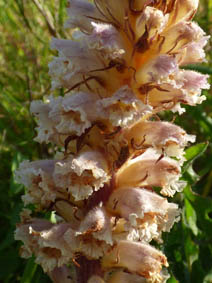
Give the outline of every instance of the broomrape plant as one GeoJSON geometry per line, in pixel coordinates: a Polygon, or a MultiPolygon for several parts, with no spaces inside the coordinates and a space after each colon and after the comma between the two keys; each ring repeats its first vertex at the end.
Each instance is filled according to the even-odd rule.
{"type": "Polygon", "coordinates": [[[207,44],[208,38],[199,26],[191,21],[198,7],[198,1],[190,0],[106,0],[97,0],[92,3],[82,0],[69,0],[66,28],[73,29],[72,40],[52,38],[51,48],[58,51],[58,55],[49,65],[49,73],[52,79],[52,92],[60,87],[65,89],[65,96],[50,96],[44,101],[32,101],[31,112],[36,117],[38,126],[36,141],[56,144],[58,151],[53,160],[24,161],[16,173],[16,179],[26,187],[26,193],[23,197],[24,205],[34,205],[34,213],[26,208],[21,212],[21,222],[17,226],[15,238],[24,242],[21,251],[22,257],[29,258],[34,254],[38,263],[54,282],[124,283],[137,282],[166,282],[169,276],[165,268],[168,264],[166,256],[149,243],[153,240],[162,244],[162,232],[169,232],[175,222],[179,221],[180,211],[177,204],[168,202],[167,198],[184,189],[186,183],[181,180],[181,168],[185,160],[184,149],[190,142],[195,142],[195,137],[187,134],[184,130],[170,122],[160,120],[158,114],[167,110],[181,114],[185,111],[183,104],[195,106],[205,99],[200,90],[209,88],[206,75],[181,68],[186,64],[202,62],[205,58],[203,47],[207,44]],[[56,211],[56,224],[36,217],[36,212],[56,211]],[[160,187],[160,192],[156,192],[155,187],[160,187]],[[77,268],[70,268],[70,264],[77,268]]]}

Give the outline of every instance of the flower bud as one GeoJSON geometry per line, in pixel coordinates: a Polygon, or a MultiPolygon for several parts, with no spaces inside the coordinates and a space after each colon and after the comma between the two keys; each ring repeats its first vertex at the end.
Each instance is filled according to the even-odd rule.
{"type": "Polygon", "coordinates": [[[60,199],[56,200],[54,204],[54,208],[57,214],[61,216],[64,220],[70,223],[72,229],[78,229],[80,221],[83,217],[83,214],[81,209],[76,206],[75,206],[70,202],[67,200],[60,199]]]}

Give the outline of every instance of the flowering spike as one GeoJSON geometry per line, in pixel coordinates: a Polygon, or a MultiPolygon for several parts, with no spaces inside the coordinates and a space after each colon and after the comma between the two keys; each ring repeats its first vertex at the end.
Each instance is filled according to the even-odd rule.
{"type": "Polygon", "coordinates": [[[195,136],[189,135],[182,129],[171,122],[160,120],[160,112],[168,110],[181,114],[185,111],[180,104],[195,105],[200,103],[206,98],[200,94],[202,89],[208,89],[207,76],[193,71],[183,70],[185,64],[205,61],[204,47],[209,39],[200,27],[191,21],[198,7],[198,0],[116,0],[103,1],[69,0],[67,6],[69,18],[65,24],[66,28],[73,28],[72,39],[52,39],[51,48],[59,52],[49,65],[49,73],[52,79],[52,92],[58,88],[65,88],[65,96],[54,97],[53,93],[43,101],[32,101],[30,109],[38,123],[36,141],[55,144],[59,148],[54,160],[24,161],[16,172],[16,180],[26,187],[26,193],[23,197],[24,205],[33,204],[35,208],[32,218],[29,210],[24,209],[21,215],[21,223],[17,224],[15,239],[23,241],[24,245],[21,249],[22,256],[28,258],[34,253],[36,260],[55,283],[63,282],[96,283],[128,283],[132,282],[153,283],[165,283],[169,276],[165,268],[168,264],[166,256],[151,244],[152,238],[162,244],[162,232],[169,232],[175,222],[179,220],[180,210],[176,204],[167,201],[166,196],[171,197],[184,188],[185,182],[181,180],[181,168],[185,160],[184,149],[189,143],[195,141],[195,136]],[[56,224],[36,218],[36,211],[55,211],[56,224]],[[76,272],[70,273],[69,264],[75,265],[76,272]],[[160,187],[161,196],[155,191],[155,187],[160,187]]]}

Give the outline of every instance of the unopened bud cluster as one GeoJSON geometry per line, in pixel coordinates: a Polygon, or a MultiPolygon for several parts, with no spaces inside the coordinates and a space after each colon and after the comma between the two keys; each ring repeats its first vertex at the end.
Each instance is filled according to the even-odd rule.
{"type": "Polygon", "coordinates": [[[52,79],[52,91],[59,88],[65,88],[65,96],[48,96],[45,101],[32,101],[31,111],[38,121],[36,141],[56,144],[58,152],[53,160],[24,161],[16,173],[16,179],[26,187],[26,194],[22,197],[25,205],[34,205],[35,213],[25,208],[21,214],[21,222],[17,226],[15,238],[24,242],[20,254],[27,259],[35,254],[36,261],[51,278],[55,282],[111,283],[166,282],[168,275],[166,269],[168,263],[165,255],[149,243],[153,240],[162,243],[162,232],[169,232],[175,222],[179,220],[180,212],[177,204],[168,202],[166,197],[171,197],[184,188],[185,184],[181,179],[181,167],[184,161],[184,149],[190,142],[195,142],[195,137],[187,134],[183,129],[170,122],[160,120],[158,114],[166,110],[183,113],[182,104],[195,106],[205,99],[200,90],[209,88],[206,75],[180,68],[186,64],[204,62],[205,55],[203,48],[207,42],[208,38],[200,27],[191,20],[198,8],[198,0],[95,0],[93,4],[84,0],[68,0],[68,20],[65,27],[73,30],[71,40],[53,38],[51,48],[58,51],[58,55],[49,65],[49,72],[52,79]],[[36,212],[55,211],[57,224],[36,217],[36,212]],[[70,264],[76,265],[76,272],[71,272],[70,264]],[[156,193],[155,187],[160,187],[160,193],[156,193]]]}

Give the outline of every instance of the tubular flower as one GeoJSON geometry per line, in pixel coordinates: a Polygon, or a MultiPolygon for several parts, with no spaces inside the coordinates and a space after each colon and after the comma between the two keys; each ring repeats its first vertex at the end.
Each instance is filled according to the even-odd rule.
{"type": "Polygon", "coordinates": [[[54,282],[123,283],[138,282],[155,283],[166,282],[168,277],[166,256],[151,243],[153,239],[162,244],[162,232],[169,232],[175,222],[179,221],[180,211],[178,205],[167,201],[166,197],[172,197],[175,193],[183,190],[185,182],[181,180],[181,168],[185,160],[183,149],[196,139],[171,122],[161,121],[158,115],[167,110],[184,113],[183,104],[195,106],[205,99],[200,90],[209,88],[206,75],[182,69],[185,64],[205,61],[204,47],[209,39],[199,26],[191,21],[198,7],[198,0],[116,0],[97,0],[93,1],[79,0],[68,0],[68,19],[65,26],[72,29],[72,39],[53,39],[50,47],[59,53],[49,65],[49,73],[52,79],[52,95],[43,100],[32,102],[30,110],[38,123],[36,141],[56,144],[58,151],[54,160],[24,161],[16,173],[16,180],[27,188],[23,199],[25,206],[29,204],[35,207],[32,218],[27,208],[22,211],[21,220],[16,229],[15,238],[25,243],[21,250],[22,256],[27,258],[34,254],[36,259],[54,282]],[[36,218],[36,213],[43,210],[56,211],[56,224],[36,218]],[[56,88],[65,88],[65,96],[54,97],[53,93],[56,88]],[[71,272],[67,267],[73,263],[76,267],[75,272],[71,272]]]}

